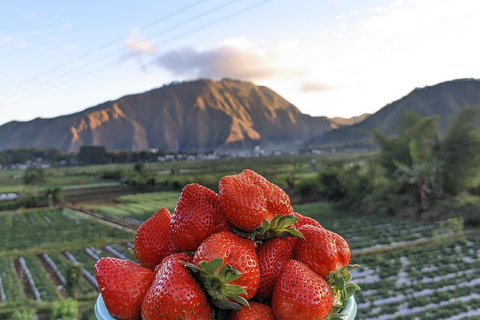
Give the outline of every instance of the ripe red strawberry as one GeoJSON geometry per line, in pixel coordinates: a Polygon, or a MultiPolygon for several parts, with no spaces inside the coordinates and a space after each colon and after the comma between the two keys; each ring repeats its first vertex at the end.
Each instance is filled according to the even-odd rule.
{"type": "Polygon", "coordinates": [[[250,307],[243,306],[241,310],[237,310],[232,313],[230,320],[275,320],[275,318],[271,307],[260,303],[254,302],[250,302],[250,307]]]}
{"type": "Polygon", "coordinates": [[[183,188],[181,195],[176,205],[171,222],[171,231],[173,235],[174,243],[183,251],[196,250],[203,240],[209,236],[220,231],[230,231],[232,227],[223,213],[219,196],[213,191],[205,187],[198,184],[189,184],[183,188]]]}
{"type": "Polygon", "coordinates": [[[319,276],[304,264],[295,260],[289,260],[286,264],[275,286],[271,302],[274,315],[277,320],[323,320],[329,315],[333,308],[334,300],[334,296],[327,283],[323,278],[319,276]]]}
{"type": "Polygon", "coordinates": [[[172,253],[172,251],[176,248],[172,241],[170,233],[170,226],[171,214],[167,208],[162,208],[140,226],[137,232],[134,247],[134,253],[139,264],[154,271],[155,266],[161,262],[164,257],[172,253]]]}
{"type": "Polygon", "coordinates": [[[250,239],[242,238],[230,232],[223,231],[213,235],[208,238],[200,245],[195,254],[193,262],[198,267],[193,270],[200,273],[204,283],[204,287],[207,292],[212,298],[212,302],[221,308],[239,308],[238,304],[231,305],[232,300],[240,302],[229,295],[239,296],[241,301],[251,299],[256,293],[258,289],[260,276],[259,267],[254,244],[250,239]],[[237,290],[238,286],[244,290],[237,290]]]}
{"type": "Polygon", "coordinates": [[[165,257],[160,264],[157,265],[154,270],[154,274],[156,274],[161,267],[162,263],[166,260],[173,257],[181,261],[189,263],[193,263],[193,259],[194,255],[192,252],[191,254],[186,252],[176,252],[178,253],[173,253],[165,257]]]}
{"type": "Polygon", "coordinates": [[[219,191],[220,199],[223,205],[226,216],[232,225],[239,229],[249,232],[253,232],[257,228],[261,226],[264,220],[270,222],[277,215],[288,215],[294,213],[288,196],[282,189],[267,180],[253,171],[248,169],[237,175],[226,176],[221,179],[219,185],[219,191]]]}
{"type": "Polygon", "coordinates": [[[298,239],[295,249],[295,259],[304,263],[315,272],[326,280],[331,271],[335,271],[347,266],[350,260],[351,254],[348,244],[342,237],[335,233],[325,229],[309,225],[305,225],[299,228],[299,230],[303,235],[305,239],[298,239]]]}
{"type": "Polygon", "coordinates": [[[296,238],[290,237],[284,238],[276,238],[269,240],[256,249],[260,272],[260,279],[259,288],[256,295],[259,298],[265,300],[270,299],[274,288],[281,271],[288,260],[293,258],[294,249],[296,241],[296,238]]]}
{"type": "Polygon", "coordinates": [[[301,226],[306,225],[311,225],[323,228],[319,222],[309,217],[301,215],[301,214],[294,212],[293,215],[299,219],[295,224],[294,222],[294,227],[298,230],[301,226]]]}
{"type": "Polygon", "coordinates": [[[96,279],[106,307],[110,314],[117,319],[128,320],[140,319],[141,311],[141,305],[145,295],[149,288],[154,278],[153,272],[132,262],[115,258],[108,257],[100,259],[96,264],[94,270],[96,279]]]}
{"type": "Polygon", "coordinates": [[[161,265],[150,288],[145,296],[142,306],[141,312],[142,320],[150,320],[154,319],[161,320],[175,320],[179,319],[190,320],[207,320],[211,319],[212,311],[208,301],[200,286],[193,277],[180,260],[172,256],[164,260],[161,265]]]}

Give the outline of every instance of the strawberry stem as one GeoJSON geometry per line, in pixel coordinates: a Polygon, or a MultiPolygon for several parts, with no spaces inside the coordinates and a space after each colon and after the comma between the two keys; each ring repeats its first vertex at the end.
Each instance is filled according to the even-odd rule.
{"type": "Polygon", "coordinates": [[[354,295],[355,291],[362,289],[356,284],[348,282],[351,278],[350,271],[360,266],[358,265],[348,265],[340,269],[330,272],[328,276],[328,284],[334,295],[335,299],[333,308],[331,312],[327,318],[329,320],[341,320],[345,315],[341,314],[341,312],[345,306],[347,302],[348,298],[354,295]]]}
{"type": "Polygon", "coordinates": [[[183,263],[187,268],[196,275],[203,288],[210,298],[212,303],[218,308],[223,309],[229,309],[240,310],[242,309],[241,305],[249,307],[248,301],[240,295],[244,295],[247,293],[241,286],[229,284],[243,275],[236,269],[227,264],[222,267],[223,263],[223,259],[218,258],[210,261],[200,261],[198,265],[187,263],[183,263]]]}
{"type": "Polygon", "coordinates": [[[260,226],[253,232],[246,232],[238,229],[234,227],[233,232],[240,236],[249,238],[253,241],[265,241],[274,238],[291,237],[304,238],[300,231],[296,230],[293,226],[299,219],[293,215],[278,215],[269,223],[268,221],[264,220],[261,226],[260,226]]]}

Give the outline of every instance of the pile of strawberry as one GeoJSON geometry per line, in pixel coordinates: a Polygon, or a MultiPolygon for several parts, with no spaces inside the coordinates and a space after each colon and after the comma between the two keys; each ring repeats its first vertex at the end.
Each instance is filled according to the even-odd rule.
{"type": "Polygon", "coordinates": [[[359,287],[349,282],[350,276],[349,272],[354,266],[348,265],[351,254],[347,243],[341,236],[325,229],[315,220],[294,212],[287,194],[277,186],[251,170],[246,170],[237,175],[223,177],[219,183],[219,194],[198,184],[190,184],[184,187],[172,216],[165,207],[160,210],[147,221],[139,227],[135,242],[134,253],[138,263],[112,258],[104,258],[98,261],[95,267],[95,273],[105,305],[112,316],[118,319],[177,319],[290,320],[344,319],[341,312],[347,300],[359,287]]]}

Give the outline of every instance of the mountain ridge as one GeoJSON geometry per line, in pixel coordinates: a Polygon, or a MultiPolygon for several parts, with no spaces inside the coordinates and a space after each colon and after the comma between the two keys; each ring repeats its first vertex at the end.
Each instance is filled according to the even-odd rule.
{"type": "MultiPolygon", "coordinates": [[[[372,138],[369,134],[375,127],[385,134],[390,137],[396,134],[395,128],[402,113],[408,110],[416,110],[422,117],[435,115],[439,115],[439,124],[441,133],[445,132],[448,127],[449,119],[454,115],[462,108],[469,105],[475,105],[480,107],[480,80],[469,78],[467,79],[458,79],[447,81],[434,85],[414,89],[410,93],[399,99],[388,104],[381,109],[364,120],[351,126],[332,131],[326,132],[311,139],[307,144],[312,146],[331,145],[340,145],[345,144],[353,146],[374,145],[372,138]]],[[[480,119],[476,122],[480,126],[480,119]]]]}
{"type": "Polygon", "coordinates": [[[267,87],[257,86],[250,82],[227,79],[216,81],[205,79],[175,83],[141,93],[127,95],[115,100],[111,100],[75,113],[47,119],[39,118],[25,122],[13,121],[0,126],[0,137],[11,137],[7,139],[0,139],[0,150],[17,147],[55,148],[65,151],[78,151],[82,145],[102,145],[111,150],[131,150],[138,151],[153,148],[169,151],[189,151],[198,152],[223,148],[245,147],[256,144],[266,144],[278,142],[303,141],[333,128],[327,117],[314,117],[301,113],[298,108],[267,87]]]}

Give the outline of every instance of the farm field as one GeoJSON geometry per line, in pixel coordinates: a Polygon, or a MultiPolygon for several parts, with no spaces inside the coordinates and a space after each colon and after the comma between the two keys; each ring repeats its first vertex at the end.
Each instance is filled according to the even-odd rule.
{"type": "Polygon", "coordinates": [[[5,212],[0,214],[0,256],[14,256],[23,253],[31,253],[43,251],[48,251],[76,247],[83,247],[90,245],[114,242],[123,240],[126,241],[132,239],[132,234],[126,232],[112,227],[106,226],[98,222],[76,214],[74,211],[66,209],[58,209],[54,210],[41,210],[22,213],[5,212]]]}
{"type": "Polygon", "coordinates": [[[145,221],[149,218],[156,212],[163,207],[167,207],[172,214],[181,192],[174,192],[167,191],[163,192],[157,192],[142,194],[129,195],[118,197],[118,201],[126,203],[113,206],[106,206],[97,208],[96,212],[102,214],[119,218],[127,218],[139,221],[145,221]]]}
{"type": "MultiPolygon", "coordinates": [[[[386,217],[363,216],[345,212],[332,211],[327,204],[318,203],[294,206],[297,212],[314,217],[325,227],[343,235],[350,244],[354,257],[351,261],[362,266],[353,272],[353,278],[363,289],[355,295],[359,304],[357,319],[437,319],[480,319],[480,272],[477,267],[480,262],[480,237],[470,236],[464,240],[436,242],[423,246],[398,250],[390,250],[392,245],[401,244],[408,246],[409,242],[431,238],[435,235],[448,233],[436,225],[386,217]],[[378,249],[386,249],[385,253],[373,253],[378,249]],[[365,248],[372,251],[362,252],[365,248]]],[[[105,225],[68,209],[50,210],[40,210],[21,213],[5,212],[0,214],[0,232],[6,236],[0,239],[0,298],[0,319],[7,318],[8,306],[25,303],[47,303],[66,298],[65,286],[69,261],[83,264],[82,293],[80,299],[92,307],[98,291],[93,274],[95,262],[100,258],[109,256],[131,260],[135,260],[131,250],[133,246],[133,235],[105,225]]],[[[152,193],[128,196],[122,199],[124,206],[141,203],[150,203],[149,199],[161,199],[159,203],[152,202],[151,206],[174,206],[179,194],[174,192],[156,195],[152,193]]]]}
{"type": "Polygon", "coordinates": [[[356,294],[359,311],[357,319],[378,319],[383,320],[390,319],[409,320],[420,319],[424,320],[459,319],[480,319],[480,270],[478,266],[480,262],[480,238],[471,238],[466,240],[439,244],[408,250],[394,251],[379,255],[371,255],[354,258],[352,262],[361,264],[361,267],[352,273],[352,277],[361,286],[362,290],[356,294]]]}
{"type": "MultiPolygon", "coordinates": [[[[285,179],[291,174],[295,165],[297,166],[295,170],[298,177],[308,177],[314,175],[310,162],[313,158],[319,166],[330,163],[349,162],[369,158],[369,154],[342,153],[342,154],[308,155],[287,155],[252,158],[242,158],[207,160],[188,161],[182,160],[170,162],[149,162],[144,165],[163,179],[204,183],[218,180],[225,175],[238,173],[248,167],[258,172],[279,185],[286,186],[285,179]],[[176,172],[173,176],[172,169],[176,172]]],[[[106,186],[104,187],[119,186],[119,182],[101,177],[105,171],[112,171],[133,170],[134,164],[108,164],[73,167],[56,167],[45,169],[46,184],[38,189],[53,187],[62,187],[66,190],[106,186]]],[[[0,170],[0,193],[18,193],[24,190],[23,177],[24,170],[0,170]]]]}

